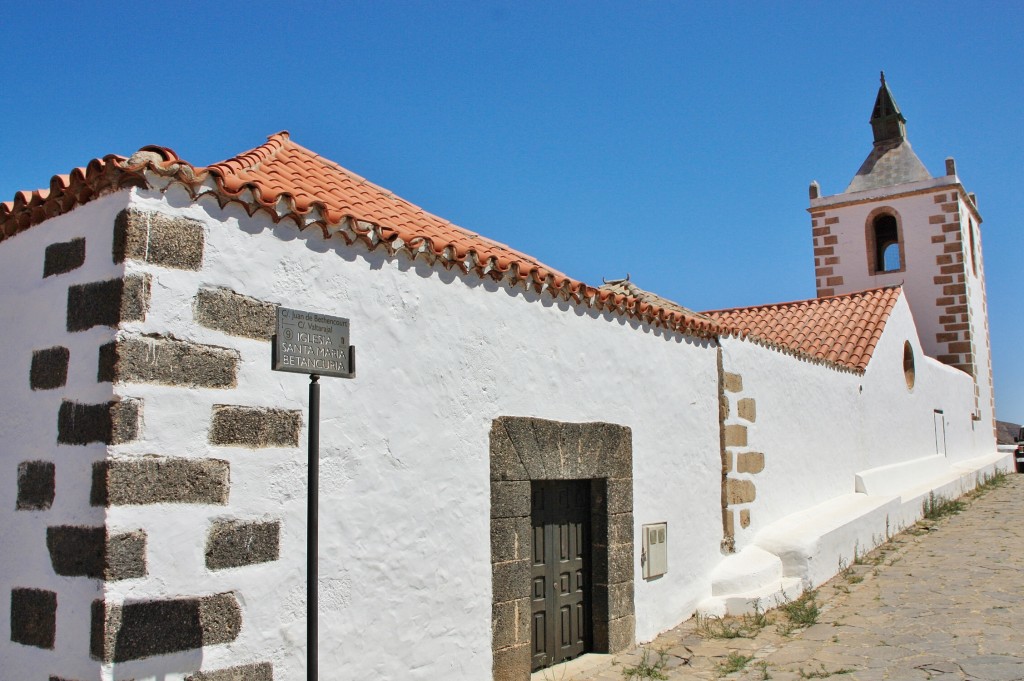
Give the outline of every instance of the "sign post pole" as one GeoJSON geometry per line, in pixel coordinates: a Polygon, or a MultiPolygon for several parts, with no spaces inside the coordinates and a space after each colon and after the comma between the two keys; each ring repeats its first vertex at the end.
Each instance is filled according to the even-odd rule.
{"type": "Polygon", "coordinates": [[[318,681],[318,512],[320,392],[319,376],[311,373],[309,388],[308,466],[307,542],[307,681],[318,681]]]}
{"type": "Polygon", "coordinates": [[[349,344],[349,320],[317,313],[278,307],[275,334],[272,340],[272,370],[309,374],[309,395],[307,526],[307,681],[318,681],[318,504],[319,468],[320,376],[355,378],[355,348],[349,344]]]}

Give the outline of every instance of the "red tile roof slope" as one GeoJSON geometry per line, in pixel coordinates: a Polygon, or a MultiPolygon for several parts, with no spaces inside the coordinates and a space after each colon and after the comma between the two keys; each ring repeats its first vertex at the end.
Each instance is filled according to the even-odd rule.
{"type": "Polygon", "coordinates": [[[723,331],[716,322],[690,312],[658,305],[628,294],[599,289],[575,280],[512,248],[455,225],[425,211],[291,141],[286,131],[270,136],[265,144],[209,167],[191,166],[170,149],[154,146],[144,147],[128,159],[111,154],[65,176],[54,176],[49,189],[18,193],[14,200],[0,204],[0,242],[47,219],[66,212],[105,193],[129,186],[148,187],[178,182],[195,197],[212,191],[222,205],[233,202],[241,203],[250,214],[262,208],[276,221],[293,219],[300,228],[318,224],[326,238],[337,232],[349,243],[360,240],[372,249],[382,245],[390,252],[404,251],[414,258],[423,256],[446,267],[456,266],[492,278],[524,282],[536,290],[643,321],[654,326],[703,337],[713,336],[723,331]]]}
{"type": "Polygon", "coordinates": [[[866,290],[849,294],[779,304],[704,312],[703,314],[740,333],[762,339],[772,345],[794,351],[800,354],[863,372],[867,367],[893,307],[901,294],[901,288],[897,286],[866,290]]]}

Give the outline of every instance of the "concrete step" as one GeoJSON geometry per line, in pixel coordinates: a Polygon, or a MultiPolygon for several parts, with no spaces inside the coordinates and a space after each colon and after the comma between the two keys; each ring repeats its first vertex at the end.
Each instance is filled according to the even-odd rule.
{"type": "Polygon", "coordinates": [[[780,577],[776,582],[764,584],[744,592],[738,592],[707,598],[699,605],[697,611],[700,615],[721,617],[728,616],[737,616],[770,610],[798,597],[804,592],[804,583],[798,578],[780,577]]]}

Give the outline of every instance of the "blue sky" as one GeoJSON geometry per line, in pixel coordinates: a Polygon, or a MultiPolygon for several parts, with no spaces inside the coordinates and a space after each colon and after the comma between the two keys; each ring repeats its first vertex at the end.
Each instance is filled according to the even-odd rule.
{"type": "Polygon", "coordinates": [[[0,199],[47,184],[49,177],[108,153],[129,154],[145,144],[168,145],[193,164],[205,165],[259,145],[270,134],[286,128],[294,140],[447,219],[511,245],[589,284],[630,274],[637,285],[699,310],[806,298],[815,295],[806,186],[815,178],[826,195],[842,191],[871,148],[870,112],[882,68],[907,120],[909,140],[929,170],[941,175],[945,156],[955,156],[959,175],[980,204],[999,419],[1024,422],[1024,304],[1021,299],[1024,124],[1024,10],[1014,3],[908,2],[806,3],[702,2],[375,2],[354,3],[102,3],[34,3],[7,7],[3,27],[0,199]]]}

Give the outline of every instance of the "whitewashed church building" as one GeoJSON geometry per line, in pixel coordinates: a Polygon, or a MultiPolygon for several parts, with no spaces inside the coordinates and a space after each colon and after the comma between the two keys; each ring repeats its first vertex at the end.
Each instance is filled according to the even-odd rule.
{"type": "Polygon", "coordinates": [[[938,176],[926,169],[907,142],[904,118],[883,80],[871,118],[872,150],[846,190],[828,195],[812,183],[809,206],[817,299],[698,313],[620,280],[595,287],[423,210],[277,133],[260,146],[215,165],[194,166],[162,146],[101,158],[0,205],[0,336],[7,351],[0,369],[0,592],[11,614],[0,619],[1,681],[297,681],[306,677],[306,545],[308,378],[271,370],[271,339],[279,306],[347,318],[359,357],[355,378],[320,381],[319,678],[524,681],[535,670],[584,654],[625,650],[700,612],[726,613],[823,583],[840,563],[917,519],[928,492],[956,496],[1010,460],[996,449],[980,212],[950,158],[938,176]]]}

